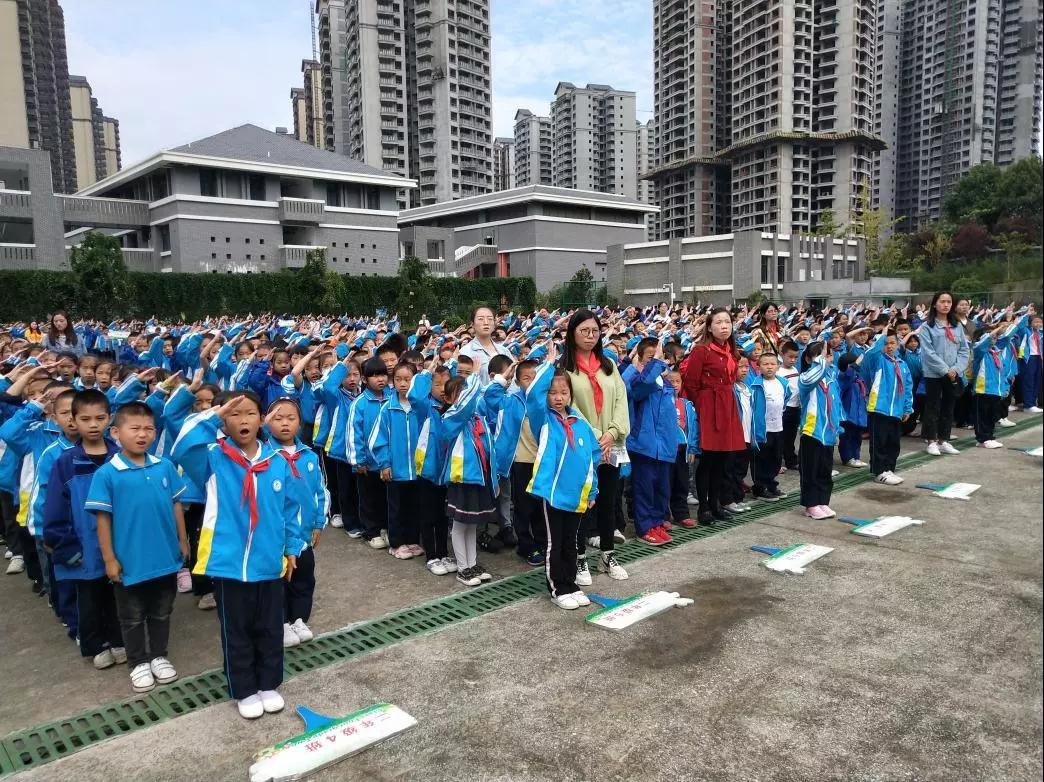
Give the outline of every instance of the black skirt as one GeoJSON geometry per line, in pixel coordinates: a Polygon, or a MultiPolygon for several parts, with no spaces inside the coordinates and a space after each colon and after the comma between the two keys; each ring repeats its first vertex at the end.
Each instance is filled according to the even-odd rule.
{"type": "Polygon", "coordinates": [[[466,524],[497,522],[498,516],[496,499],[490,486],[464,483],[449,483],[447,487],[447,516],[450,521],[466,524]]]}

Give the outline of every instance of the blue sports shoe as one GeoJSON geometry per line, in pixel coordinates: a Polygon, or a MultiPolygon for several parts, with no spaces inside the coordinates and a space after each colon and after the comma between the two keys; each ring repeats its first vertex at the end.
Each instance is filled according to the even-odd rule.
{"type": "Polygon", "coordinates": [[[535,551],[526,558],[527,563],[534,567],[544,566],[546,559],[545,551],[535,551]]]}

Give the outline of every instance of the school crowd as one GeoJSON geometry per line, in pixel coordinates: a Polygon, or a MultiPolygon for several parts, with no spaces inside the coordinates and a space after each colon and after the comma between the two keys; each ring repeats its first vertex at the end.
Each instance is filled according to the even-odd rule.
{"type": "Polygon", "coordinates": [[[838,467],[868,468],[879,484],[896,486],[900,438],[918,428],[931,455],[953,454],[952,427],[973,427],[983,449],[1003,447],[994,435],[1015,405],[1040,413],[1042,320],[1033,307],[985,308],[940,291],[928,306],[900,310],[859,304],[827,310],[765,303],[755,311],[683,305],[518,314],[478,307],[465,327],[400,323],[397,318],[225,317],[194,323],[74,322],[60,310],[47,323],[0,326],[0,511],[9,575],[24,574],[96,669],[127,662],[135,693],[178,678],[167,648],[176,593],[192,592],[200,609],[217,609],[228,688],[246,719],[281,710],[282,649],[313,639],[308,626],[316,580],[314,552],[327,525],[399,560],[421,558],[429,572],[474,587],[493,579],[478,553],[514,555],[544,570],[551,599],[564,610],[589,605],[589,546],[597,573],[619,581],[629,576],[613,554],[630,519],[636,537],[652,547],[670,543],[673,526],[711,525],[785,496],[777,477],[786,470],[800,470],[800,504],[811,519],[830,518],[832,481],[838,467]],[[860,457],[868,439],[869,465],[860,457]]]}

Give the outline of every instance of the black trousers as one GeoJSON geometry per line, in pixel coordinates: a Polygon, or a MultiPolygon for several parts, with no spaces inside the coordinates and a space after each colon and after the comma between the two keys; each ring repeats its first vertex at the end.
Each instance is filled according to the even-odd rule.
{"type": "Polygon", "coordinates": [[[870,470],[872,475],[877,476],[884,472],[895,470],[900,452],[902,428],[901,419],[877,413],[871,412],[868,416],[870,439],[870,470]]]}
{"type": "Polygon", "coordinates": [[[147,663],[158,657],[167,657],[170,620],[177,590],[177,578],[175,573],[129,586],[114,583],[113,588],[120,626],[130,668],[142,663],[147,663]]]}
{"type": "Polygon", "coordinates": [[[214,582],[224,661],[224,668],[231,697],[239,701],[263,690],[276,690],[283,680],[283,654],[282,635],[284,592],[282,580],[276,579],[253,582],[241,582],[233,579],[215,578],[214,582]]]}
{"type": "MultiPolygon", "coordinates": [[[[598,495],[595,507],[589,508],[583,516],[581,527],[585,530],[597,531],[600,541],[599,547],[602,552],[613,551],[615,547],[614,534],[616,515],[613,501],[616,496],[619,482],[619,467],[603,463],[597,467],[598,495]]],[[[586,534],[578,533],[577,548],[579,555],[586,554],[586,534]]]]}
{"type": "Polygon", "coordinates": [[[123,647],[123,642],[115,599],[113,585],[106,576],[95,579],[75,581],[78,617],[77,622],[80,641],[80,652],[83,657],[93,657],[108,648],[123,647]]]}
{"type": "Polygon", "coordinates": [[[424,478],[419,478],[417,482],[418,503],[420,511],[420,539],[427,561],[448,557],[448,523],[446,513],[446,488],[435,484],[424,478]]]}
{"type": "Polygon", "coordinates": [[[418,481],[391,481],[386,483],[387,509],[389,544],[393,548],[408,544],[419,544],[419,524],[418,481]]]}
{"type": "Polygon", "coordinates": [[[354,467],[346,462],[335,460],[331,460],[335,466],[337,490],[339,501],[339,506],[345,531],[352,530],[358,530],[363,528],[360,518],[360,503],[358,489],[358,478],[363,477],[354,472],[354,467]]]}
{"type": "MultiPolygon", "coordinates": [[[[196,503],[183,505],[183,511],[190,552],[189,569],[193,570],[197,562],[199,541],[203,523],[205,505],[196,503]]],[[[213,586],[212,579],[205,575],[197,575],[193,573],[191,577],[192,583],[192,592],[194,596],[199,597],[213,592],[213,586]]]]}
{"type": "Polygon", "coordinates": [[[549,591],[553,597],[572,594],[580,590],[575,581],[578,554],[576,544],[581,518],[581,514],[556,509],[541,499],[542,510],[548,542],[545,566],[545,573],[549,591]]]}
{"type": "Polygon", "coordinates": [[[355,483],[358,494],[359,518],[359,525],[363,531],[362,537],[367,540],[377,537],[382,529],[387,529],[388,521],[387,488],[385,483],[380,478],[379,473],[371,470],[366,473],[355,473],[355,483]]]}
{"type": "Polygon", "coordinates": [[[330,497],[330,516],[342,515],[338,482],[339,474],[337,468],[337,462],[329,456],[323,448],[318,446],[313,446],[313,450],[317,453],[330,497]]]}
{"type": "Polygon", "coordinates": [[[24,556],[22,541],[19,532],[20,527],[17,521],[17,511],[11,493],[0,491],[0,518],[7,547],[13,556],[24,556]]]}
{"type": "Polygon", "coordinates": [[[963,389],[955,396],[954,405],[953,422],[955,426],[962,428],[968,426],[974,425],[975,410],[977,405],[975,397],[972,392],[971,383],[963,385],[963,389]]]}
{"type": "Polygon", "coordinates": [[[800,504],[806,508],[822,505],[829,505],[832,492],[832,476],[834,449],[807,435],[801,436],[799,449],[800,489],[800,504]]]}
{"type": "Polygon", "coordinates": [[[903,436],[909,436],[916,428],[923,415],[924,407],[924,395],[915,395],[913,402],[913,411],[906,420],[901,423],[901,431],[903,436]]]}
{"type": "Polygon", "coordinates": [[[722,494],[723,485],[725,481],[725,467],[731,452],[703,450],[696,473],[696,486],[700,512],[709,512],[716,509],[720,509],[723,503],[722,494]]]}
{"type": "Polygon", "coordinates": [[[925,378],[925,386],[926,390],[922,423],[922,435],[925,440],[932,441],[944,441],[949,439],[952,430],[954,406],[957,397],[962,391],[962,384],[945,377],[939,378],[925,378]]]}
{"type": "Polygon", "coordinates": [[[797,435],[800,423],[800,407],[785,407],[783,413],[782,453],[784,465],[789,469],[794,469],[798,467],[798,460],[796,449],[797,435]]]}
{"type": "Polygon", "coordinates": [[[18,526],[18,535],[20,539],[25,568],[25,574],[32,583],[43,582],[44,575],[35,543],[34,537],[27,527],[18,526]]]}
{"type": "Polygon", "coordinates": [[[672,520],[676,523],[691,516],[687,500],[689,492],[689,465],[687,451],[687,446],[683,445],[679,447],[677,456],[670,473],[670,489],[669,508],[672,520]]]}
{"type": "Polygon", "coordinates": [[[1007,414],[1006,400],[996,395],[977,394],[975,398],[976,407],[975,424],[975,432],[976,440],[981,443],[994,439],[996,423],[1007,414]]]}
{"type": "Polygon", "coordinates": [[[743,486],[743,482],[749,471],[751,459],[752,449],[748,448],[742,451],[730,452],[725,464],[725,479],[721,494],[721,502],[726,505],[743,501],[745,493],[743,486]]]}
{"type": "Polygon", "coordinates": [[[773,492],[778,490],[778,483],[777,478],[784,459],[785,437],[783,432],[766,432],[766,441],[760,444],[754,455],[754,491],[768,491],[773,492]]]}
{"type": "Polygon", "coordinates": [[[511,488],[513,525],[518,541],[516,551],[520,556],[527,557],[536,551],[546,550],[547,542],[545,526],[541,517],[542,512],[540,500],[527,492],[528,485],[532,477],[533,463],[521,462],[513,462],[511,469],[511,488]]]}
{"type": "Polygon", "coordinates": [[[315,585],[315,559],[313,549],[308,545],[297,558],[296,566],[290,582],[284,582],[284,623],[292,623],[298,619],[308,622],[312,608],[315,585]]]}

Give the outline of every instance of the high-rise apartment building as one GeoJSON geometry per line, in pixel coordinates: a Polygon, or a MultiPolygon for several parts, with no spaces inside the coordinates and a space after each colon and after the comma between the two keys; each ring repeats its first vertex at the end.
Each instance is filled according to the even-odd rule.
{"type": "Polygon", "coordinates": [[[412,177],[419,182],[419,189],[400,193],[401,206],[418,206],[489,192],[493,189],[489,31],[489,1],[483,0],[318,0],[316,7],[325,147],[386,171],[412,177]]]}
{"type": "Polygon", "coordinates": [[[74,192],[77,188],[76,164],[63,13],[57,0],[0,0],[0,132],[0,145],[47,150],[50,156],[55,192],[74,192]]]}
{"type": "Polygon", "coordinates": [[[917,3],[904,0],[880,0],[878,24],[876,127],[889,146],[878,159],[873,200],[887,210],[893,206],[901,230],[912,230],[939,217],[947,189],[971,167],[985,162],[1003,166],[1037,152],[1040,143],[1042,98],[1044,90],[1044,45],[1041,4],[1038,0],[926,0],[917,3]]]}
{"type": "Polygon", "coordinates": [[[70,99],[77,184],[77,189],[82,189],[118,171],[120,167],[120,156],[118,122],[104,115],[87,79],[83,76],[69,75],[70,99]]]}
{"type": "Polygon", "coordinates": [[[323,74],[321,64],[315,60],[302,60],[301,67],[303,78],[303,86],[291,89],[294,135],[301,141],[321,149],[326,149],[325,122],[323,112],[323,74]]]}
{"type": "Polygon", "coordinates": [[[515,142],[513,137],[497,137],[493,144],[493,181],[494,191],[500,191],[515,188],[514,154],[515,142]]]}
{"type": "Polygon", "coordinates": [[[578,87],[568,82],[559,82],[551,108],[553,144],[553,186],[620,194],[633,198],[637,196],[636,170],[637,136],[634,92],[617,90],[607,85],[595,84],[578,87]]]}
{"type": "Polygon", "coordinates": [[[551,118],[536,115],[528,109],[518,109],[514,118],[515,187],[520,187],[532,185],[551,185],[553,180],[553,140],[551,118]]]}
{"type": "MultiPolygon", "coordinates": [[[[652,169],[655,158],[655,119],[650,119],[645,123],[637,123],[636,148],[637,180],[637,197],[639,201],[650,204],[655,204],[655,189],[651,181],[642,177],[652,169]]],[[[650,231],[655,231],[656,214],[646,215],[646,223],[650,231]]]]}
{"type": "Polygon", "coordinates": [[[836,222],[849,223],[857,209],[861,185],[870,179],[873,156],[882,143],[873,133],[874,64],[876,35],[876,0],[722,0],[692,4],[679,0],[658,0],[655,4],[655,83],[657,122],[656,162],[652,174],[661,208],[657,234],[662,238],[754,229],[787,233],[814,230],[821,215],[830,210],[836,222]]]}

